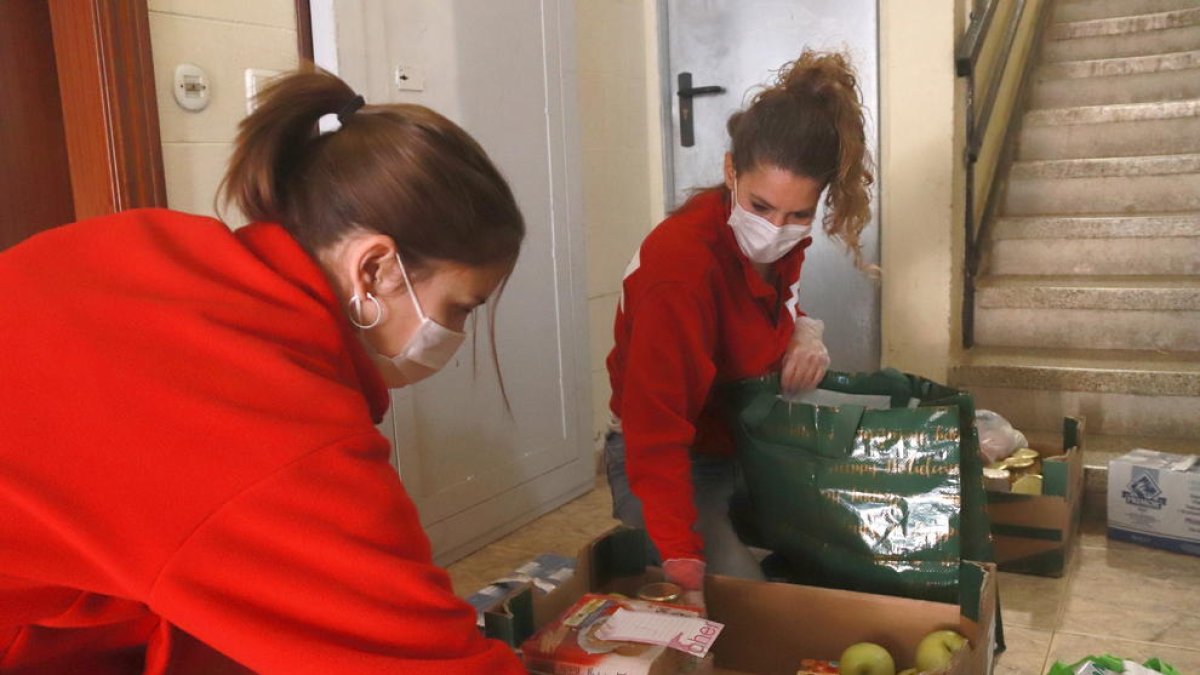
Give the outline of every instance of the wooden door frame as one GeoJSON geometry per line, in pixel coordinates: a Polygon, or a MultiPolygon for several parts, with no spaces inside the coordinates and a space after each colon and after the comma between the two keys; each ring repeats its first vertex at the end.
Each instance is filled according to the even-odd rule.
{"type": "Polygon", "coordinates": [[[165,207],[167,203],[150,37],[147,0],[49,0],[50,14],[76,214],[76,220],[132,208],[154,206],[165,207]]]}
{"type": "Polygon", "coordinates": [[[295,0],[295,8],[297,31],[298,52],[301,60],[311,62],[314,56],[311,21],[311,9],[310,0],[295,0]]]}

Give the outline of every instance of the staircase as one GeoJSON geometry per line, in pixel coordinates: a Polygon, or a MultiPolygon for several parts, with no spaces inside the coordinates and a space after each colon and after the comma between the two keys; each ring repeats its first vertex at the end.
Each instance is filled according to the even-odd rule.
{"type": "Polygon", "coordinates": [[[978,407],[1000,411],[1035,443],[1056,445],[1063,415],[1085,415],[1089,502],[1102,503],[1108,459],[1135,447],[1200,453],[1200,0],[1057,0],[1036,67],[1001,207],[991,229],[975,297],[975,344],[951,376],[955,384],[974,392],[978,407]]]}

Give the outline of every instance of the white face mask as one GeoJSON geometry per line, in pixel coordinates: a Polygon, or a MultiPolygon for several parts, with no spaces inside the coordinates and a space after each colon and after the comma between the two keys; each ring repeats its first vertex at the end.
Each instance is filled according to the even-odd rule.
{"type": "Polygon", "coordinates": [[[424,312],[398,253],[397,258],[411,298],[421,322],[417,329],[400,353],[393,356],[384,355],[393,363],[409,384],[425,379],[442,369],[454,355],[465,340],[465,334],[445,327],[428,317],[424,312]]]}
{"type": "Polygon", "coordinates": [[[740,248],[750,260],[763,264],[773,263],[785,255],[803,240],[811,235],[812,225],[790,224],[778,228],[763,217],[748,211],[741,206],[737,198],[737,184],[735,179],[733,194],[733,204],[728,223],[733,230],[740,248]]]}

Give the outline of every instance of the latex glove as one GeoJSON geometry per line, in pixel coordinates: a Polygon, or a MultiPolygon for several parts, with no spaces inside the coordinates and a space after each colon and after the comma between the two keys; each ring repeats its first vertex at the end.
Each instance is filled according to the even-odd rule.
{"type": "Polygon", "coordinates": [[[783,361],[781,377],[781,384],[784,395],[793,395],[803,391],[815,389],[823,378],[830,364],[830,358],[823,341],[824,322],[803,315],[796,319],[793,335],[783,361]]]}
{"type": "Polygon", "coordinates": [[[680,586],[683,591],[681,597],[680,604],[698,608],[702,613],[706,611],[703,592],[706,564],[703,560],[674,558],[664,561],[662,566],[666,580],[680,586]]]}

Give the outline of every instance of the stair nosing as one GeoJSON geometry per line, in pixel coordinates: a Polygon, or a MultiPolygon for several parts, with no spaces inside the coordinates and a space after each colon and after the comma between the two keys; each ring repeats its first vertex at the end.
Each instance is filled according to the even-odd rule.
{"type": "Polygon", "coordinates": [[[980,278],[977,284],[977,307],[981,309],[1108,310],[1162,312],[1200,312],[1200,277],[1185,275],[1134,277],[1129,278],[1113,277],[1013,275],[993,275],[980,278]],[[1098,282],[1098,278],[1108,279],[1116,286],[1098,282]],[[1148,283],[1152,279],[1160,279],[1160,284],[1148,283]]]}
{"type": "Polygon", "coordinates": [[[1200,174],[1200,152],[1157,155],[1141,155],[1137,156],[1015,161],[1011,164],[1010,180],[1110,178],[1124,178],[1200,174]],[[1076,175],[1060,175],[1071,165],[1089,168],[1076,175]]]}
{"type": "Polygon", "coordinates": [[[1200,24],[1200,8],[1186,8],[1166,11],[1131,15],[1127,16],[1052,23],[1048,29],[1049,39],[1056,41],[1120,36],[1189,27],[1200,24]],[[1169,21],[1170,14],[1180,16],[1181,20],[1177,23],[1147,28],[1134,25],[1104,32],[1085,32],[1079,35],[1062,34],[1077,32],[1079,27],[1085,24],[1116,24],[1124,20],[1134,24],[1139,19],[1145,22],[1147,17],[1164,17],[1164,21],[1169,21]],[[1077,27],[1073,31],[1070,27],[1077,27]]]}
{"type": "Polygon", "coordinates": [[[1200,68],[1200,49],[1187,50],[1129,56],[1123,56],[1094,59],[1083,59],[1051,62],[1037,66],[1035,72],[1035,83],[1054,82],[1083,79],[1128,77],[1161,73],[1177,73],[1200,68]],[[1106,64],[1129,63],[1136,65],[1141,62],[1149,62],[1159,60],[1162,67],[1148,70],[1133,70],[1129,72],[1090,72],[1076,73],[1072,72],[1056,73],[1055,70],[1082,70],[1081,64],[1106,64]],[[1174,61],[1166,57],[1177,57],[1174,61]]]}
{"type": "Polygon", "coordinates": [[[1032,109],[1024,113],[1023,121],[1026,128],[1036,127],[1084,126],[1141,122],[1152,122],[1200,118],[1200,98],[1132,103],[1100,104],[1095,105],[1032,109]]]}
{"type": "Polygon", "coordinates": [[[1134,215],[1123,213],[1089,215],[1051,214],[1020,216],[1003,216],[995,220],[990,231],[990,239],[997,240],[1055,239],[1087,239],[1110,238],[1119,239],[1142,238],[1181,238],[1200,237],[1200,211],[1184,211],[1180,212],[1152,213],[1134,215]],[[1037,231],[1041,228],[1056,228],[1043,233],[1037,231]],[[1138,232],[1139,228],[1152,230],[1150,233],[1138,232]],[[1012,236],[1015,234],[1027,234],[1027,236],[1012,236]],[[1064,230],[1071,236],[1063,236],[1064,230]]]}
{"type": "Polygon", "coordinates": [[[1095,357],[1106,356],[1111,360],[1096,358],[1085,366],[1078,365],[1079,357],[1072,357],[1072,365],[1033,362],[1019,363],[988,363],[987,359],[995,359],[1004,354],[1041,355],[1045,358],[1055,358],[1049,354],[1064,351],[1033,348],[986,348],[974,347],[964,355],[965,361],[953,367],[952,382],[964,388],[981,386],[1041,390],[1080,391],[1126,395],[1200,397],[1200,362],[1195,359],[1155,360],[1136,362],[1138,366],[1130,366],[1129,354],[1162,356],[1161,352],[1138,350],[1086,350],[1095,357]],[[1141,367],[1151,363],[1162,367],[1141,367]]]}

